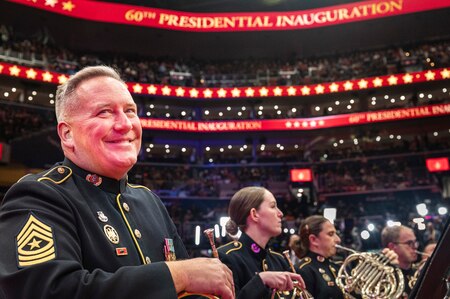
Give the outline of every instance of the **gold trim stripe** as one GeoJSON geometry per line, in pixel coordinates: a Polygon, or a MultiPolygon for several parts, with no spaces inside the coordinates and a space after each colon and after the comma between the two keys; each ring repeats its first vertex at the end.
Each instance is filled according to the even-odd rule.
{"type": "Polygon", "coordinates": [[[58,166],[51,169],[40,178],[37,180],[40,182],[44,180],[48,180],[56,184],[60,184],[67,180],[72,174],[72,170],[68,167],[64,166],[58,166]],[[68,170],[69,172],[64,178],[58,181],[56,181],[46,176],[55,170],[55,169],[59,168],[62,167],[68,170]]]}
{"type": "Polygon", "coordinates": [[[121,194],[118,194],[116,198],[116,201],[122,216],[126,224],[130,234],[134,242],[137,249],[142,260],[143,264],[147,264],[146,260],[140,247],[140,246],[135,237],[132,229],[126,217],[121,204],[120,199],[121,194]]]}

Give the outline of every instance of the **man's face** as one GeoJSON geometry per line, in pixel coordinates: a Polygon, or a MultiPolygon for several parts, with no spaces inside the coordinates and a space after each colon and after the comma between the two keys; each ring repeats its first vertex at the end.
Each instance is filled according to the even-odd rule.
{"type": "Polygon", "coordinates": [[[77,108],[70,112],[66,120],[58,125],[58,131],[65,147],[65,155],[79,166],[87,170],[97,174],[117,179],[122,178],[131,167],[136,163],[141,144],[142,128],[137,113],[137,107],[124,84],[110,77],[97,77],[84,82],[76,89],[75,99],[77,108]]]}
{"type": "Polygon", "coordinates": [[[410,229],[402,228],[400,231],[398,240],[394,244],[392,248],[398,255],[399,263],[400,267],[407,269],[412,263],[416,261],[417,257],[416,251],[417,247],[416,245],[417,241],[414,232],[410,229]]]}

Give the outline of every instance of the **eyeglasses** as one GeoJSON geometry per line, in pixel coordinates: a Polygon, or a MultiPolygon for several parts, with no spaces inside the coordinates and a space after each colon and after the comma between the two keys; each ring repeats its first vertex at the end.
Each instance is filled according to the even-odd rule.
{"type": "Polygon", "coordinates": [[[401,242],[393,242],[396,244],[402,244],[407,245],[412,248],[418,248],[419,246],[419,242],[416,240],[407,240],[409,241],[401,242]]]}

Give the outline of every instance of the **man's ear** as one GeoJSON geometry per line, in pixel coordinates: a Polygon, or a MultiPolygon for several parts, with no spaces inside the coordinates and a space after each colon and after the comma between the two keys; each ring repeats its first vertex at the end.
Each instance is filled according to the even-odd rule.
{"type": "Polygon", "coordinates": [[[61,140],[61,143],[63,147],[63,149],[73,149],[74,145],[73,146],[72,130],[71,126],[65,122],[62,122],[58,123],[57,128],[58,134],[61,140]]]}
{"type": "Polygon", "coordinates": [[[395,245],[393,242],[389,242],[387,245],[387,249],[388,247],[390,250],[394,250],[393,249],[395,245]]]}

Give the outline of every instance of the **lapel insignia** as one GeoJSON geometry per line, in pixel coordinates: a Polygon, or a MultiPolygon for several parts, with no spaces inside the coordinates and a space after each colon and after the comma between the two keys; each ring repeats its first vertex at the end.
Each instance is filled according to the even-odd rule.
{"type": "Polygon", "coordinates": [[[98,219],[102,222],[106,222],[108,221],[108,217],[101,211],[97,211],[98,219]]]}
{"type": "Polygon", "coordinates": [[[326,261],[324,260],[326,259],[322,256],[318,255],[317,257],[317,261],[322,262],[326,261]]]}
{"type": "Polygon", "coordinates": [[[106,225],[105,224],[104,229],[105,234],[110,241],[110,242],[114,244],[118,244],[119,242],[119,236],[116,230],[110,225],[106,225]]]}
{"type": "Polygon", "coordinates": [[[102,178],[96,174],[89,174],[86,176],[86,180],[96,186],[99,186],[102,182],[102,178]]]}
{"type": "Polygon", "coordinates": [[[251,245],[251,249],[254,253],[258,253],[262,250],[261,249],[257,244],[253,243],[251,245]]]}
{"type": "Polygon", "coordinates": [[[325,270],[321,268],[318,268],[319,272],[323,274],[324,272],[325,274],[325,270]]]}
{"type": "Polygon", "coordinates": [[[18,263],[19,267],[25,267],[45,262],[56,258],[55,250],[53,233],[52,228],[39,220],[34,215],[30,214],[28,219],[16,238],[18,263]]]}

